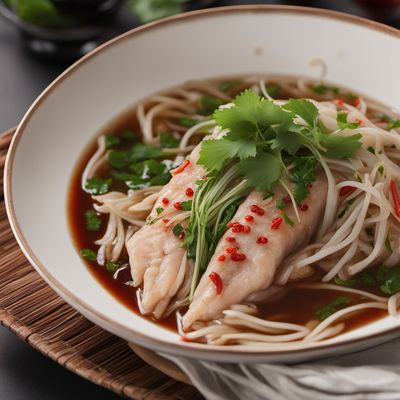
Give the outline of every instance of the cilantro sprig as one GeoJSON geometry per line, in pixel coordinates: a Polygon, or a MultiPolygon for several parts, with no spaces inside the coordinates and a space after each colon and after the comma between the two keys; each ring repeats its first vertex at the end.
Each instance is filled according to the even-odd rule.
{"type": "Polygon", "coordinates": [[[361,146],[361,135],[357,134],[348,136],[330,135],[320,120],[318,110],[312,102],[304,99],[292,99],[282,106],[277,105],[272,101],[262,98],[251,90],[246,90],[233,99],[233,107],[215,110],[213,116],[217,124],[227,131],[226,135],[218,140],[207,140],[202,143],[198,164],[203,165],[207,171],[219,171],[225,166],[233,161],[240,175],[253,187],[265,193],[271,191],[284,172],[296,185],[297,201],[302,201],[308,193],[306,185],[315,179],[314,170],[318,160],[323,156],[340,159],[351,158],[361,146]],[[298,169],[291,177],[287,170],[287,166],[284,161],[288,156],[293,156],[297,161],[298,169]],[[304,156],[309,157],[308,161],[298,161],[304,156]]]}

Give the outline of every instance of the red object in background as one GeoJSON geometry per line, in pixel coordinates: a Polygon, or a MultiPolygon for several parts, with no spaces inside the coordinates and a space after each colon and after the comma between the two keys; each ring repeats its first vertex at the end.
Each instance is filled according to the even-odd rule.
{"type": "Polygon", "coordinates": [[[365,10],[368,18],[380,21],[386,23],[392,23],[397,20],[400,20],[400,0],[355,0],[355,2],[365,10]]]}

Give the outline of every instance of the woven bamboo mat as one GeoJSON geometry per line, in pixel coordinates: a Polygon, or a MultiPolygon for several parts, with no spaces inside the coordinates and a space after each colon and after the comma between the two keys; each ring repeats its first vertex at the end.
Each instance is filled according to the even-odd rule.
{"type": "Polygon", "coordinates": [[[0,322],[20,338],[42,353],[66,368],[91,381],[127,398],[145,400],[173,400],[182,399],[201,400],[201,396],[193,387],[174,380],[147,364],[132,351],[126,342],[91,323],[62,300],[40,277],[26,259],[19,248],[11,231],[6,215],[3,194],[3,171],[6,153],[14,130],[0,136],[0,299],[0,322]]]}

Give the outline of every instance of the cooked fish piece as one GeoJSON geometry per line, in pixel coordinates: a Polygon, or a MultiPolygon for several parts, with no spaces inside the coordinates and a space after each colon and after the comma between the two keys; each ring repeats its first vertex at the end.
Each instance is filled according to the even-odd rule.
{"type": "Polygon", "coordinates": [[[313,184],[309,194],[299,211],[301,222],[298,222],[292,204],[287,204],[285,210],[286,215],[293,222],[293,226],[286,222],[282,213],[277,207],[277,201],[286,200],[286,192],[280,188],[276,188],[273,199],[263,200],[262,193],[255,191],[251,192],[247,198],[239,207],[231,223],[231,228],[227,230],[218,244],[215,252],[195,292],[193,301],[183,319],[184,329],[189,329],[195,321],[209,321],[220,315],[222,311],[234,304],[240,303],[253,293],[267,288],[272,284],[276,271],[284,258],[292,252],[309,241],[316,227],[324,209],[327,190],[327,183],[322,173],[313,184]]]}
{"type": "Polygon", "coordinates": [[[131,269],[131,274],[135,286],[143,285],[142,304],[144,313],[152,313],[160,303],[156,311],[156,316],[160,316],[169,302],[179,288],[176,284],[178,274],[185,251],[182,245],[182,240],[175,236],[172,231],[173,221],[179,222],[179,218],[186,213],[180,209],[180,204],[191,199],[195,190],[195,181],[204,178],[206,173],[202,167],[196,164],[199,154],[200,147],[198,145],[192,152],[189,158],[179,167],[172,172],[173,177],[170,181],[162,190],[149,216],[150,222],[153,218],[155,222],[144,226],[134,234],[127,244],[127,248],[131,269]],[[156,213],[159,208],[164,209],[160,214],[156,213]]]}

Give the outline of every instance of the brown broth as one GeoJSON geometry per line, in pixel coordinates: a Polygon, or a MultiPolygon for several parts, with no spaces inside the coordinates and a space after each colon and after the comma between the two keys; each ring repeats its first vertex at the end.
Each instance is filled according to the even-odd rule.
{"type": "MultiPolygon", "coordinates": [[[[315,311],[329,303],[339,296],[343,295],[350,299],[352,305],[367,301],[367,299],[357,295],[330,290],[308,289],[292,287],[284,296],[259,306],[259,316],[266,319],[300,324],[304,324],[311,320],[316,318],[315,311]]],[[[87,231],[85,224],[85,211],[92,209],[93,202],[90,195],[81,189],[81,176],[86,164],[96,149],[96,144],[94,140],[87,148],[79,161],[73,174],[69,190],[68,207],[68,214],[73,240],[77,249],[88,248],[93,248],[93,242],[103,236],[106,226],[106,217],[103,217],[101,229],[95,232],[87,231]]],[[[131,279],[128,268],[120,273],[117,280],[103,267],[99,266],[94,262],[85,262],[88,268],[101,285],[125,306],[135,313],[140,314],[136,299],[136,288],[124,284],[131,279]]],[[[345,332],[354,329],[374,321],[387,315],[387,311],[378,309],[368,309],[351,314],[351,318],[345,318],[345,332]]],[[[110,123],[100,134],[117,134],[127,129],[139,132],[139,126],[134,108],[110,123]]],[[[142,316],[168,328],[177,331],[175,316],[173,315],[156,322],[151,316],[142,316]]],[[[128,190],[124,184],[113,185],[113,190],[128,190]]],[[[99,174],[105,178],[110,172],[106,169],[99,174]]],[[[123,258],[127,259],[127,255],[123,253],[123,258]]],[[[282,97],[288,97],[284,92],[282,97]]]]}

